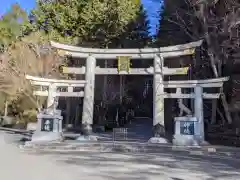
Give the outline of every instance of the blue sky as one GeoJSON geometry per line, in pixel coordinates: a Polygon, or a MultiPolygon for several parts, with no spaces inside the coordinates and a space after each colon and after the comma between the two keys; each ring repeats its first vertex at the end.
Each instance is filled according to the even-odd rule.
{"type": "MultiPolygon", "coordinates": [[[[143,3],[146,10],[147,10],[151,25],[151,33],[155,34],[155,29],[157,25],[158,21],[157,15],[158,17],[158,11],[160,7],[160,3],[158,2],[161,0],[142,0],[142,4],[143,3]]],[[[28,11],[35,6],[35,0],[0,0],[2,1],[0,7],[0,15],[4,14],[9,8],[10,8],[11,4],[15,3],[19,3],[22,7],[23,8],[28,11]]]]}

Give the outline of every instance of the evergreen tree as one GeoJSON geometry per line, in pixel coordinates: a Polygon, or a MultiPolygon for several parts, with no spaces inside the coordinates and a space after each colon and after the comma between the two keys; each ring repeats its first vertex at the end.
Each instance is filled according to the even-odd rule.
{"type": "Polygon", "coordinates": [[[1,17],[0,22],[0,47],[1,51],[3,51],[13,42],[24,35],[29,24],[29,22],[27,14],[18,4],[13,4],[11,7],[11,9],[1,17]]]}
{"type": "Polygon", "coordinates": [[[37,5],[37,7],[32,13],[31,18],[37,29],[43,30],[48,34],[55,40],[76,43],[80,45],[89,45],[89,42],[91,47],[109,47],[118,36],[125,32],[125,28],[130,22],[136,18],[138,10],[138,6],[135,1],[131,0],[89,0],[81,1],[77,0],[65,1],[50,1],[40,0],[37,5]]]}
{"type": "Polygon", "coordinates": [[[150,44],[152,39],[151,38],[149,32],[150,28],[150,24],[145,10],[144,11],[143,5],[139,5],[139,10],[138,10],[136,19],[135,19],[131,22],[130,22],[126,28],[126,32],[122,34],[119,38],[119,39],[121,46],[121,47],[128,48],[143,48],[149,45],[150,44]]]}
{"type": "Polygon", "coordinates": [[[180,44],[185,43],[192,41],[197,38],[194,35],[192,30],[193,26],[193,18],[195,19],[193,16],[193,10],[189,3],[186,1],[182,0],[176,1],[168,0],[164,0],[164,3],[162,8],[160,11],[159,28],[156,37],[156,42],[157,46],[164,46],[180,44]]]}

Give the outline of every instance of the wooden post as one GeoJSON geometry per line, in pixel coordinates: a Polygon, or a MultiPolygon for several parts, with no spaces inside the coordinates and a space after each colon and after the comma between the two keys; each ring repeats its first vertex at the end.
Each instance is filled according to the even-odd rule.
{"type": "Polygon", "coordinates": [[[92,130],[93,119],[94,101],[94,95],[95,79],[95,75],[96,61],[95,57],[91,56],[89,56],[86,61],[86,73],[85,77],[86,83],[84,93],[83,111],[82,120],[82,129],[84,134],[87,135],[91,134],[92,130]]]}
{"type": "Polygon", "coordinates": [[[8,100],[5,100],[5,104],[4,113],[4,117],[7,117],[8,113],[8,100]]]}
{"type": "Polygon", "coordinates": [[[163,76],[162,70],[163,68],[163,58],[160,56],[162,55],[156,55],[154,59],[154,73],[153,96],[154,94],[153,100],[154,98],[153,107],[153,116],[154,136],[157,137],[164,137],[165,135],[164,116],[164,98],[163,93],[164,95],[163,76]]]}
{"type": "MultiPolygon", "coordinates": [[[[71,120],[71,112],[72,114],[71,107],[71,102],[72,98],[71,97],[67,97],[66,100],[66,124],[67,126],[71,124],[73,125],[73,122],[71,120]]],[[[67,88],[68,92],[73,92],[73,86],[72,88],[71,86],[67,88]]]]}
{"type": "Polygon", "coordinates": [[[197,119],[199,124],[200,138],[199,140],[202,142],[204,142],[205,139],[204,134],[204,124],[203,107],[203,96],[202,98],[203,93],[203,89],[202,87],[197,85],[194,89],[195,90],[195,94],[194,109],[195,116],[197,119]]]}
{"type": "Polygon", "coordinates": [[[67,125],[71,124],[70,119],[71,106],[70,97],[67,97],[65,98],[66,102],[66,112],[65,116],[66,114],[66,118],[65,125],[69,126],[67,125]]]}
{"type": "Polygon", "coordinates": [[[212,109],[211,122],[209,123],[214,124],[216,123],[216,119],[217,107],[217,99],[213,99],[212,102],[212,109]]]}
{"type": "MultiPolygon", "coordinates": [[[[105,102],[107,97],[106,92],[108,88],[107,85],[108,87],[108,81],[107,83],[108,79],[108,75],[104,75],[104,79],[103,90],[102,98],[103,102],[105,102]]],[[[108,67],[108,63],[107,60],[104,60],[104,68],[107,68],[108,67]]]]}
{"type": "Polygon", "coordinates": [[[79,117],[79,110],[80,112],[79,104],[77,104],[75,111],[75,117],[74,126],[76,127],[78,125],[79,117]]]}

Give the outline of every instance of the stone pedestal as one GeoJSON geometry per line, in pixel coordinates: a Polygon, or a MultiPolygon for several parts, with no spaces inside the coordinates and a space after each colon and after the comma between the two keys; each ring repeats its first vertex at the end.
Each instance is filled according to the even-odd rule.
{"type": "Polygon", "coordinates": [[[189,117],[186,116],[182,117],[175,117],[175,132],[173,140],[173,144],[179,146],[198,146],[202,144],[202,138],[200,124],[196,117],[189,117]]]}
{"type": "Polygon", "coordinates": [[[31,143],[32,142],[46,142],[57,141],[61,141],[63,140],[62,131],[62,116],[60,115],[60,111],[58,111],[53,114],[49,114],[39,113],[37,117],[38,121],[37,124],[37,128],[32,137],[31,143]]]}

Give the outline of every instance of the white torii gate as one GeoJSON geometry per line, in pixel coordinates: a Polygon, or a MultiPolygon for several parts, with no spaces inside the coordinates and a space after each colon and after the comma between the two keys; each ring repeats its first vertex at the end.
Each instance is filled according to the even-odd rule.
{"type": "MultiPolygon", "coordinates": [[[[81,58],[86,58],[86,67],[76,68],[69,67],[64,69],[65,73],[81,74],[85,74],[85,81],[84,98],[82,122],[87,130],[91,131],[91,127],[93,123],[94,85],[95,87],[95,74],[110,74],[145,75],[154,75],[154,83],[153,122],[153,127],[159,125],[164,129],[164,98],[177,98],[181,99],[186,98],[195,98],[195,115],[198,121],[203,125],[203,121],[202,98],[218,98],[220,93],[211,94],[203,93],[202,89],[206,87],[221,87],[223,83],[228,78],[223,78],[201,81],[173,81],[163,82],[163,76],[167,75],[186,74],[188,68],[170,68],[164,67],[164,61],[166,58],[191,55],[195,52],[195,48],[201,46],[202,40],[180,45],[157,48],[135,49],[106,49],[86,48],[71,46],[54,42],[51,42],[52,46],[58,49],[61,56],[69,56],[81,58]],[[154,59],[154,67],[146,68],[131,69],[130,72],[122,72],[118,73],[117,69],[111,68],[102,68],[96,67],[96,60],[99,59],[109,60],[118,58],[120,56],[125,56],[130,57],[130,59],[154,59]],[[181,93],[181,88],[195,88],[195,93],[185,94],[181,93]],[[164,92],[164,88],[176,88],[176,94],[168,94],[164,92]]],[[[203,132],[203,126],[200,130],[203,132]]]]}
{"type": "Polygon", "coordinates": [[[84,80],[66,80],[52,79],[36,77],[28,75],[25,75],[26,79],[30,80],[30,83],[35,86],[39,86],[41,87],[37,89],[39,90],[34,90],[34,95],[39,96],[44,96],[48,97],[47,102],[47,109],[51,111],[53,110],[53,112],[56,108],[58,101],[57,102],[57,97],[83,97],[84,95],[84,91],[78,91],[74,92],[74,88],[76,87],[80,87],[84,88],[86,81],[84,80]],[[57,89],[60,88],[68,88],[66,89],[67,91],[66,92],[62,92],[57,89]],[[43,87],[47,87],[47,90],[42,90],[43,87]]]}
{"type": "Polygon", "coordinates": [[[78,87],[83,88],[84,88],[86,81],[82,80],[66,80],[52,79],[30,76],[31,75],[26,75],[26,80],[27,78],[34,87],[38,86],[38,88],[37,89],[33,91],[33,94],[37,96],[47,96],[47,109],[46,107],[47,112],[40,112],[37,117],[37,125],[36,130],[33,135],[32,137],[32,141],[36,142],[41,141],[51,141],[62,140],[62,120],[61,111],[56,109],[57,107],[58,101],[58,97],[83,97],[85,93],[81,90],[77,91],[73,89],[78,87]],[[66,92],[62,92],[57,88],[66,88],[66,92]],[[42,88],[45,87],[47,88],[42,88]]]}

